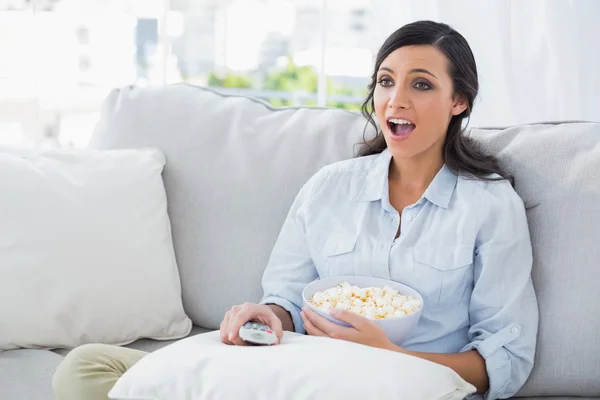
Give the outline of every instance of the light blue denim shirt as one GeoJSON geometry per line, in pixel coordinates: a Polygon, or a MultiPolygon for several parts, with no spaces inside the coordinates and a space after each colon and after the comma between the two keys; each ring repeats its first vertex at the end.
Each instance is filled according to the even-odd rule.
{"type": "Polygon", "coordinates": [[[532,370],[538,325],[538,308],[531,279],[532,251],[524,204],[508,181],[489,182],[459,177],[443,165],[419,201],[405,208],[401,214],[401,234],[396,238],[400,215],[389,203],[388,173],[392,155],[387,149],[380,154],[346,160],[324,167],[301,188],[285,220],[263,276],[264,296],[260,302],[280,305],[291,313],[296,332],[305,333],[300,313],[302,305],[301,293],[306,284],[318,278],[347,274],[380,277],[400,282],[416,289],[424,297],[424,310],[419,323],[402,347],[414,351],[454,353],[476,349],[485,360],[490,383],[485,399],[511,397],[523,385],[532,370]]]}

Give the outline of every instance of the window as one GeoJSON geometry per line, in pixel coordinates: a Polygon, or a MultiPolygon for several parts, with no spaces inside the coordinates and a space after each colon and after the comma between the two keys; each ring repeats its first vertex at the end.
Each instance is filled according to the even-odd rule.
{"type": "Polygon", "coordinates": [[[364,97],[377,44],[372,36],[373,18],[367,0],[30,0],[0,1],[0,52],[0,144],[73,148],[86,146],[99,117],[101,103],[112,88],[133,84],[142,86],[184,82],[218,88],[223,91],[260,97],[276,105],[322,105],[358,109],[364,97]]]}

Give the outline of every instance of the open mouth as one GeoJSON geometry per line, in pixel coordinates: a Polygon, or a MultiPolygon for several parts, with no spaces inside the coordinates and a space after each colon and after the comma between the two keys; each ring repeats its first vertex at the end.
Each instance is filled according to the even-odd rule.
{"type": "Polygon", "coordinates": [[[400,137],[409,135],[417,126],[411,122],[407,120],[401,119],[397,119],[391,118],[393,119],[388,119],[387,123],[389,128],[393,135],[400,137]]]}

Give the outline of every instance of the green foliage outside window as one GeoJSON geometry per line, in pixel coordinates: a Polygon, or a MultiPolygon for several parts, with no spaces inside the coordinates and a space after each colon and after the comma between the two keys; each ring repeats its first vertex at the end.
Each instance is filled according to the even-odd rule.
{"type": "MultiPolygon", "coordinates": [[[[269,73],[265,78],[262,87],[258,88],[253,77],[244,75],[229,73],[224,76],[219,76],[215,73],[211,73],[208,80],[208,84],[212,86],[228,88],[235,88],[258,89],[274,91],[279,91],[291,93],[317,93],[318,83],[318,76],[311,66],[298,66],[290,58],[289,62],[284,70],[269,73]]],[[[342,87],[328,78],[326,83],[328,96],[335,95],[343,95],[365,97],[366,89],[362,91],[353,90],[349,88],[342,87]]],[[[360,104],[355,104],[331,101],[327,101],[327,106],[355,110],[360,110],[360,104]]],[[[265,99],[275,106],[290,106],[296,103],[292,100],[273,98],[271,99],[265,99]]],[[[316,100],[310,100],[303,103],[308,106],[316,105],[316,100]]]]}

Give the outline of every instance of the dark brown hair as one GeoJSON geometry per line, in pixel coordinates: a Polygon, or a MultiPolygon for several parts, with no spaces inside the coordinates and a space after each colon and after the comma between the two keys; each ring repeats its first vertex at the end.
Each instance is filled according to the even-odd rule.
{"type": "Polygon", "coordinates": [[[382,63],[389,54],[401,47],[413,45],[432,45],[447,57],[449,66],[449,74],[453,82],[454,95],[463,97],[467,103],[467,108],[460,114],[452,117],[447,129],[447,133],[443,147],[443,158],[447,167],[456,173],[467,177],[484,180],[496,180],[507,179],[512,182],[512,178],[503,171],[495,157],[484,153],[472,139],[464,135],[464,130],[461,126],[464,119],[470,116],[479,87],[476,63],[469,45],[463,36],[447,24],[430,21],[419,21],[403,26],[388,37],[377,54],[374,71],[369,85],[366,99],[362,105],[362,114],[368,119],[358,156],[364,156],[381,153],[387,146],[383,134],[378,128],[373,117],[374,108],[373,97],[377,81],[377,73],[382,63]],[[368,141],[365,136],[370,123],[378,133],[368,141]],[[501,178],[489,176],[497,173],[501,178]]]}

